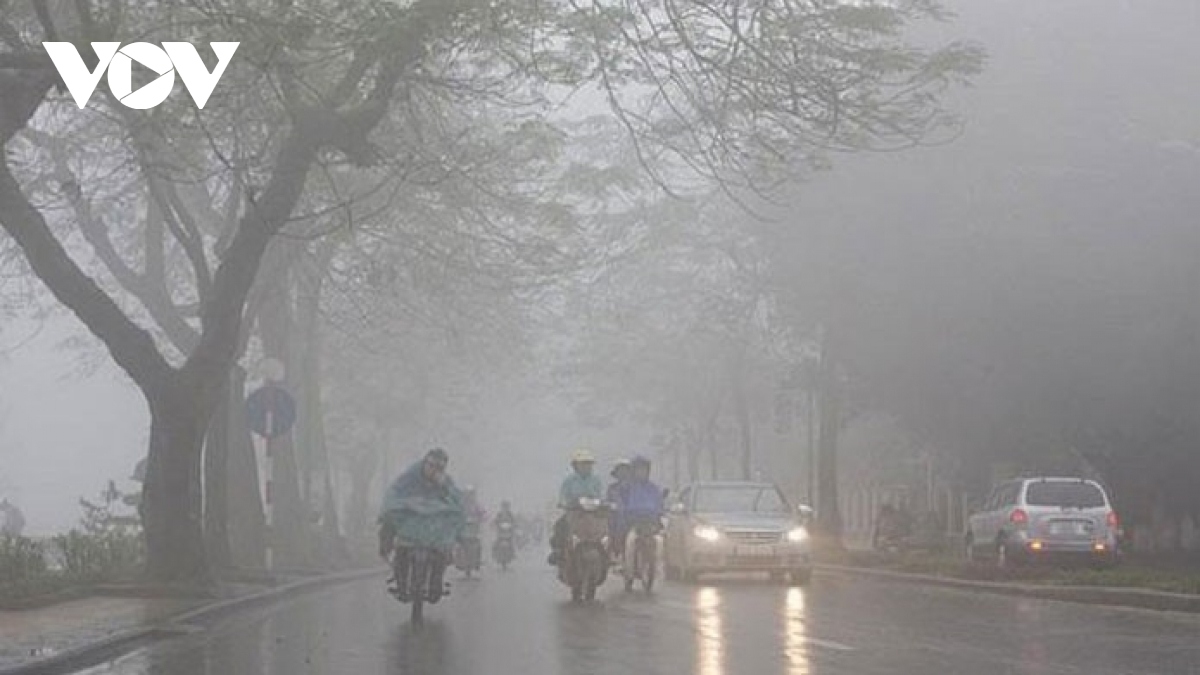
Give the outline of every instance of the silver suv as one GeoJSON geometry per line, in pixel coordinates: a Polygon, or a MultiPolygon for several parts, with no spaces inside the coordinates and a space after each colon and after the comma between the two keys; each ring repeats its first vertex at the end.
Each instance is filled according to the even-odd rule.
{"type": "Polygon", "coordinates": [[[1119,520],[1103,487],[1094,481],[1078,478],[1039,477],[1013,480],[998,485],[978,512],[969,517],[965,537],[967,556],[973,560],[984,555],[993,556],[999,566],[1042,560],[1088,562],[1098,565],[1110,565],[1116,562],[1119,531],[1119,520]]]}

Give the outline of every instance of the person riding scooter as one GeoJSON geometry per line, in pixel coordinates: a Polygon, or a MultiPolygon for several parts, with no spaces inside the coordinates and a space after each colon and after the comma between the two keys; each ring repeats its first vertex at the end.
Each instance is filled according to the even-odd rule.
{"type": "MultiPolygon", "coordinates": [[[[444,570],[450,559],[450,551],[466,524],[466,516],[460,493],[446,471],[449,460],[448,454],[438,447],[427,453],[422,460],[412,465],[393,482],[385,495],[379,518],[379,554],[390,563],[398,542],[416,544],[436,550],[432,588],[442,588],[444,570]]],[[[407,577],[399,574],[396,580],[399,593],[402,597],[407,595],[407,577]]]]}
{"type": "MultiPolygon", "coordinates": [[[[606,489],[606,501],[614,506],[619,505],[622,499],[622,493],[626,488],[632,476],[632,468],[628,459],[620,458],[614,465],[610,473],[613,480],[606,489]]],[[[610,551],[613,560],[620,560],[623,542],[614,537],[610,543],[610,551]]],[[[619,529],[619,512],[614,509],[610,517],[610,531],[616,533],[619,529]]]]}
{"type": "Polygon", "coordinates": [[[623,556],[629,533],[639,523],[651,523],[656,533],[661,527],[661,521],[664,514],[663,490],[650,479],[652,465],[650,460],[642,456],[637,456],[630,463],[631,476],[624,488],[618,491],[619,499],[617,503],[616,524],[613,533],[613,541],[618,548],[618,555],[623,556]]]}
{"type": "Polygon", "coordinates": [[[514,559],[520,535],[518,519],[511,509],[511,504],[507,501],[503,501],[499,511],[493,520],[493,526],[495,530],[495,538],[492,549],[493,559],[505,569],[514,559]]]}
{"type": "MultiPolygon", "coordinates": [[[[598,477],[593,472],[596,460],[591,451],[582,448],[573,453],[571,460],[572,472],[562,482],[559,493],[559,507],[565,509],[575,507],[581,498],[604,499],[604,487],[598,477]]],[[[565,514],[555,522],[551,539],[551,553],[548,561],[550,565],[557,566],[567,542],[568,532],[568,524],[565,514]]]]}

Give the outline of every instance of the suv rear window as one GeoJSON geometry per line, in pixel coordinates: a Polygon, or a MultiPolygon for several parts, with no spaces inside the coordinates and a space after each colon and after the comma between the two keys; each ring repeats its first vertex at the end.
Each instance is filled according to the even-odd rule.
{"type": "Polygon", "coordinates": [[[1106,506],[1104,494],[1096,485],[1090,483],[1076,482],[1049,481],[1028,483],[1025,502],[1032,506],[1055,506],[1071,508],[1097,508],[1106,506]]]}

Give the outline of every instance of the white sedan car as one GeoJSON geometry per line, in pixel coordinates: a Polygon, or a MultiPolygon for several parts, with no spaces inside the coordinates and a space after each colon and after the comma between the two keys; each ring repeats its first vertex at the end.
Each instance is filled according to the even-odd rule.
{"type": "Polygon", "coordinates": [[[700,574],[719,572],[768,572],[774,580],[788,579],[795,584],[807,584],[812,572],[811,545],[802,513],[808,509],[793,509],[775,484],[754,482],[702,482],[691,485],[680,492],[678,500],[671,506],[665,546],[665,572],[668,579],[695,580],[700,574]]]}

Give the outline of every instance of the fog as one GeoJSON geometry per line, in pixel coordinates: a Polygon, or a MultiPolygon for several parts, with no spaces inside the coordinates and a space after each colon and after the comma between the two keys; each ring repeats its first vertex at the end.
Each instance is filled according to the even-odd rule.
{"type": "MultiPolygon", "coordinates": [[[[353,497],[365,495],[372,515],[384,483],[433,445],[447,448],[456,481],[476,485],[490,508],[504,498],[531,512],[551,505],[573,448],[590,447],[600,456],[602,475],[616,458],[645,453],[656,461],[656,478],[673,489],[693,478],[771,478],[800,501],[814,498],[803,393],[786,382],[831,339],[838,349],[842,503],[852,529],[885,483],[921,496],[930,486],[905,474],[914,457],[934,457],[936,490],[953,504],[944,526],[954,528],[964,504],[1005,474],[1042,470],[1092,474],[1111,484],[1148,529],[1168,526],[1181,547],[1181,521],[1200,512],[1183,484],[1156,503],[1147,488],[1176,475],[1199,476],[1192,414],[1197,398],[1200,173],[1198,4],[1165,0],[1018,2],[952,2],[958,17],[914,32],[920,42],[970,41],[987,50],[984,71],[938,93],[958,121],[914,148],[882,153],[830,153],[766,201],[740,187],[666,194],[657,181],[695,184],[680,160],[668,160],[649,178],[633,143],[612,132],[602,95],[580,94],[570,134],[459,116],[420,142],[448,142],[453,171],[418,168],[386,227],[370,213],[384,206],[367,182],[328,182],[359,193],[364,223],[322,240],[315,225],[271,253],[318,269],[317,302],[288,309],[287,329],[251,338],[239,361],[254,388],[263,356],[320,357],[310,370],[287,375],[299,397],[319,390],[320,425],[296,431],[300,469],[316,476],[327,465],[339,520],[366,531],[353,497]],[[1128,454],[1152,449],[1159,468],[1147,470],[1128,454]],[[459,217],[446,204],[467,204],[478,212],[459,217]],[[288,343],[311,318],[317,332],[288,343]],[[575,157],[593,164],[563,169],[575,157]]],[[[128,477],[150,442],[146,398],[110,358],[110,351],[41,288],[7,281],[29,273],[6,238],[6,307],[0,338],[0,494],[22,506],[34,535],[63,531],[78,519],[77,497],[97,494],[110,478],[133,490],[128,477]]],[[[91,247],[76,236],[67,247],[163,346],[178,338],[102,270],[91,247]]],[[[176,276],[169,303],[194,302],[184,250],[166,254],[176,276]]],[[[396,126],[378,152],[407,152],[419,144],[396,126]]],[[[137,220],[141,209],[114,199],[105,217],[137,220]]],[[[56,227],[73,218],[60,198],[56,227]]],[[[162,350],[180,365],[178,342],[162,350]]],[[[84,184],[99,204],[104,191],[84,184]]],[[[28,152],[48,163],[49,149],[28,152]]],[[[119,245],[136,257],[135,241],[119,245]]]]}

